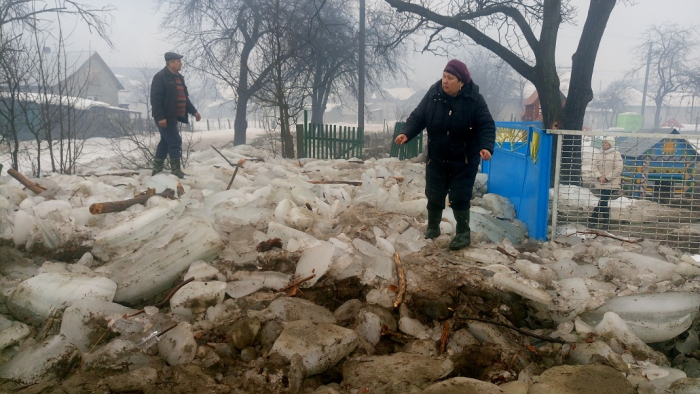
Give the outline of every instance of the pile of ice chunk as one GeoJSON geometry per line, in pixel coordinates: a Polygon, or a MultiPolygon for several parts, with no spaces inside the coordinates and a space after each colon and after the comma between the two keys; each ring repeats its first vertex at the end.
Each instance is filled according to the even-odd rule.
{"type": "MultiPolygon", "coordinates": [[[[348,371],[372,375],[362,364],[378,365],[416,353],[432,367],[431,380],[445,376],[455,365],[438,356],[435,345],[444,330],[437,321],[427,323],[406,306],[394,308],[399,281],[394,254],[405,258],[407,299],[427,290],[443,294],[474,278],[495,294],[506,294],[524,304],[532,316],[555,327],[539,333],[567,343],[558,349],[578,365],[603,360],[636,384],[668,388],[682,373],[668,366],[671,360],[647,344],[678,339],[677,350],[688,356],[700,349],[693,323],[700,314],[700,264],[696,257],[649,242],[624,243],[567,236],[554,241],[521,247],[528,234],[511,204],[499,195],[477,193],[471,211],[472,247],[455,253],[446,251],[456,225],[452,209],[445,208],[440,226],[443,234],[433,241],[422,238],[426,220],[423,164],[394,160],[286,160],[270,157],[263,162],[249,161],[239,170],[231,190],[225,190],[232,173],[214,151],[202,151],[191,159],[190,176],[181,181],[184,192],[177,200],[155,197],[120,212],[94,216],[87,211],[91,203],[125,200],[146,189],[178,188],[178,179],[166,173],[151,177],[147,170],[129,177],[97,172],[82,178],[58,175],[38,180],[52,192],[36,196],[8,177],[0,177],[0,236],[30,251],[40,244],[54,250],[79,245],[90,249],[70,261],[31,261],[5,248],[0,254],[10,256],[0,267],[0,377],[28,384],[59,378],[82,357],[85,368],[117,369],[120,364],[149,367],[155,354],[170,365],[215,365],[221,358],[234,356],[248,362],[265,353],[288,361],[290,386],[304,377],[325,372],[345,358],[348,371]],[[328,288],[349,278],[367,288],[333,310],[301,298],[287,297],[280,288],[301,295],[309,288],[328,288]],[[393,356],[366,358],[390,331],[411,340],[393,356]],[[228,342],[200,342],[202,332],[223,326],[228,342]],[[60,330],[35,334],[51,320],[60,320],[60,330]],[[190,281],[157,307],[171,289],[184,280],[190,281]]],[[[448,355],[456,355],[475,343],[495,343],[524,369],[528,362],[508,334],[492,325],[476,322],[454,333],[446,343],[448,355]]],[[[263,152],[245,146],[222,150],[229,159],[262,156],[263,152]]],[[[270,383],[284,380],[250,370],[245,377],[270,383]]],[[[476,191],[484,191],[485,180],[482,174],[476,191]]],[[[570,200],[563,203],[580,206],[590,204],[570,200]]],[[[428,383],[417,377],[414,384],[424,386],[428,383]]]]}

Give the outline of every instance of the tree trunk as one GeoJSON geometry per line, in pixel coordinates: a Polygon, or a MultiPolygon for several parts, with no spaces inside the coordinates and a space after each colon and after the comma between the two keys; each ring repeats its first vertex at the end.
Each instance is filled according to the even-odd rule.
{"type": "Polygon", "coordinates": [[[238,97],[238,101],[236,107],[234,125],[234,140],[233,142],[234,146],[241,145],[246,145],[247,118],[246,120],[247,110],[247,104],[250,98],[248,95],[247,90],[243,89],[239,89],[238,97]]]}
{"type": "MultiPolygon", "coordinates": [[[[594,96],[591,85],[592,76],[598,49],[611,12],[617,0],[592,0],[582,34],[586,39],[580,39],[577,50],[572,57],[572,68],[570,85],[563,113],[561,128],[568,130],[582,130],[586,108],[594,96]]],[[[581,153],[582,141],[580,136],[572,136],[566,135],[563,142],[561,170],[561,184],[580,185],[581,181],[581,153]]]]}
{"type": "Polygon", "coordinates": [[[657,98],[653,101],[655,101],[656,108],[655,109],[654,122],[653,124],[655,129],[657,129],[660,127],[661,113],[663,102],[663,100],[664,96],[657,95],[657,98]]]}

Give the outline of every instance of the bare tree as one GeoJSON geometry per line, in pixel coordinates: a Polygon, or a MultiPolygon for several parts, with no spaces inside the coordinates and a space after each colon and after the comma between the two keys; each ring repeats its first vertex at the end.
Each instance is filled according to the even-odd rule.
{"type": "Polygon", "coordinates": [[[612,127],[618,114],[620,114],[628,104],[630,97],[630,91],[631,85],[629,80],[620,80],[614,81],[597,97],[590,104],[591,107],[605,113],[605,128],[612,127]]]}
{"type": "MultiPolygon", "coordinates": [[[[427,32],[429,37],[423,49],[446,53],[452,47],[467,38],[497,55],[510,65],[515,71],[534,84],[540,101],[545,128],[561,128],[578,130],[582,128],[586,107],[593,98],[591,79],[598,49],[609,18],[618,0],[590,0],[588,12],[576,51],[572,57],[571,80],[565,106],[563,106],[560,94],[560,81],[557,73],[555,51],[560,25],[571,20],[576,10],[568,0],[473,0],[438,2],[427,0],[384,0],[403,15],[393,20],[396,32],[394,42],[399,42],[418,31],[427,32]]],[[[580,183],[581,139],[574,136],[565,136],[565,144],[571,148],[563,158],[563,164],[567,169],[561,182],[575,184],[580,183]]]]}
{"type": "MultiPolygon", "coordinates": [[[[11,136],[3,139],[11,145],[12,167],[19,169],[18,153],[20,132],[28,131],[39,135],[39,130],[49,133],[40,138],[36,138],[38,153],[36,168],[38,174],[41,170],[40,162],[42,141],[47,135],[50,140],[52,135],[46,124],[42,124],[42,120],[48,119],[35,95],[30,95],[31,85],[35,83],[46,83],[48,79],[46,63],[35,57],[43,48],[38,48],[42,38],[53,22],[49,20],[57,16],[72,15],[81,23],[85,24],[112,46],[108,34],[111,6],[97,8],[71,0],[0,0],[0,57],[2,65],[0,73],[0,91],[4,107],[1,115],[11,136]],[[29,56],[40,63],[31,62],[29,56]],[[24,57],[14,56],[22,53],[24,57]],[[7,93],[11,92],[8,100],[7,93]]],[[[44,91],[44,109],[56,104],[56,100],[44,91]]],[[[66,147],[72,154],[65,159],[75,161],[75,153],[80,151],[73,146],[66,147]]],[[[56,171],[54,159],[52,155],[52,170],[56,171]]],[[[64,161],[60,159],[60,168],[64,168],[64,161]]],[[[52,152],[52,144],[49,140],[49,151],[52,152]]],[[[59,107],[64,104],[58,99],[59,107]]]]}
{"type": "Polygon", "coordinates": [[[518,76],[512,68],[503,60],[492,54],[480,47],[476,47],[476,49],[468,52],[468,59],[467,63],[471,77],[479,87],[481,93],[488,104],[490,112],[496,117],[509,105],[518,102],[520,96],[518,76]]]}
{"type": "Polygon", "coordinates": [[[650,57],[651,72],[649,74],[649,84],[651,96],[655,103],[654,128],[659,127],[661,122],[660,115],[666,97],[671,93],[681,91],[688,86],[692,60],[689,49],[697,46],[698,42],[694,28],[683,28],[676,24],[664,24],[659,26],[655,25],[648,29],[646,33],[647,37],[646,41],[635,48],[638,67],[633,71],[637,72],[646,68],[647,61],[650,57]]]}

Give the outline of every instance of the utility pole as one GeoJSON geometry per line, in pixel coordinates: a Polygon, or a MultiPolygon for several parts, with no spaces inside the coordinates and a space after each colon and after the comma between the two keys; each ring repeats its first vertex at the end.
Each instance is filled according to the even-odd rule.
{"type": "Polygon", "coordinates": [[[649,45],[647,61],[643,91],[642,104],[641,110],[642,124],[642,128],[644,128],[644,120],[645,108],[647,95],[648,81],[650,68],[651,58],[652,44],[650,41],[649,45]]]}
{"type": "Polygon", "coordinates": [[[358,95],[358,128],[362,128],[364,131],[364,106],[365,78],[365,0],[360,0],[359,21],[360,24],[359,29],[359,75],[358,82],[359,80],[358,95]]]}

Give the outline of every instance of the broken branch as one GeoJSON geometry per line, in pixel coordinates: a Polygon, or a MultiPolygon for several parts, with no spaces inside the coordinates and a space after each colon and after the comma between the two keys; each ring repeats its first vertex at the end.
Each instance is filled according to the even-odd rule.
{"type": "Polygon", "coordinates": [[[441,355],[445,352],[446,348],[446,346],[450,331],[450,327],[449,320],[446,320],[443,324],[443,329],[440,341],[439,355],[441,355]]]}
{"type": "Polygon", "coordinates": [[[134,198],[127,200],[92,204],[89,208],[90,213],[94,215],[123,211],[136,204],[142,204],[155,195],[167,198],[174,198],[174,191],[171,189],[167,189],[160,193],[155,194],[153,189],[151,189],[147,192],[134,198]]]}
{"type": "Polygon", "coordinates": [[[10,167],[6,172],[18,181],[23,185],[33,192],[38,195],[47,190],[47,189],[42,186],[31,181],[23,175],[14,169],[10,167]]]}
{"type": "Polygon", "coordinates": [[[639,239],[633,240],[615,236],[611,234],[601,232],[597,231],[578,231],[570,235],[581,234],[590,234],[598,236],[601,236],[624,242],[631,243],[639,243],[644,240],[643,239],[639,239]]]}
{"type": "Polygon", "coordinates": [[[516,331],[524,335],[539,339],[546,341],[559,343],[564,344],[566,343],[563,339],[553,338],[546,337],[531,333],[508,324],[493,321],[485,319],[466,317],[461,316],[456,319],[477,321],[491,324],[511,329],[516,331]]]}
{"type": "Polygon", "coordinates": [[[316,277],[316,274],[312,274],[312,275],[292,283],[276,291],[279,292],[277,293],[284,292],[301,284],[311,279],[316,277]]]}
{"type": "MultiPolygon", "coordinates": [[[[161,309],[172,297],[177,291],[187,284],[193,281],[194,281],[194,277],[191,277],[174,288],[164,300],[159,303],[155,304],[154,307],[161,309]]],[[[126,316],[127,317],[131,317],[136,316],[142,313],[144,313],[145,309],[142,309],[130,315],[126,316]]]]}
{"type": "Polygon", "coordinates": [[[513,255],[508,252],[502,247],[498,246],[500,247],[497,247],[497,250],[502,253],[510,257],[515,258],[518,256],[513,255]]]}
{"type": "Polygon", "coordinates": [[[355,181],[321,181],[309,180],[308,183],[315,184],[346,184],[354,186],[361,186],[363,182],[355,181]]]}
{"type": "Polygon", "coordinates": [[[394,261],[396,265],[399,279],[399,288],[396,299],[393,304],[395,308],[399,306],[403,300],[404,295],[406,290],[406,282],[404,269],[398,253],[394,253],[393,258],[394,256],[394,261]]]}
{"type": "Polygon", "coordinates": [[[236,166],[232,177],[230,180],[230,181],[227,186],[226,190],[229,190],[237,174],[239,167],[240,166],[236,166]]]}

